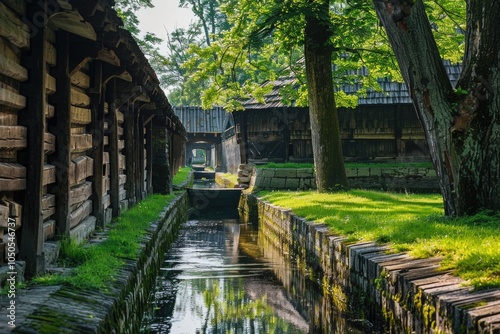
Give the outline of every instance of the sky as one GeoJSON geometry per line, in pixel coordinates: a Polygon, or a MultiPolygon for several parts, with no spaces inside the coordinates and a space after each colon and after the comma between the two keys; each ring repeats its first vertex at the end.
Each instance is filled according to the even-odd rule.
{"type": "MultiPolygon", "coordinates": [[[[177,28],[187,28],[190,23],[194,20],[194,15],[190,8],[179,8],[179,0],[153,0],[152,2],[155,7],[153,8],[140,9],[136,14],[139,20],[139,28],[142,33],[149,32],[155,33],[159,37],[165,40],[167,35],[166,31],[171,32],[177,28]]],[[[165,52],[165,47],[163,43],[161,50],[165,52]]]]}

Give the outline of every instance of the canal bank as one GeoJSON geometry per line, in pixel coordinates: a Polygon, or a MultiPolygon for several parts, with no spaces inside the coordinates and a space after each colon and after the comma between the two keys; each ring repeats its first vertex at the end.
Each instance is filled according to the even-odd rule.
{"type": "Polygon", "coordinates": [[[325,315],[325,308],[334,309],[360,321],[365,328],[379,327],[391,333],[500,333],[500,291],[496,289],[473,292],[471,288],[463,285],[461,280],[447,272],[438,270],[440,259],[413,259],[404,253],[390,254],[386,252],[387,246],[376,244],[372,242],[352,243],[342,236],[334,235],[326,225],[308,221],[293,214],[290,210],[284,209],[263,201],[251,194],[244,194],[240,203],[241,218],[246,221],[257,219],[265,243],[272,245],[274,250],[269,256],[283,258],[296,264],[308,282],[284,282],[285,286],[293,284],[288,290],[300,295],[301,288],[314,282],[321,286],[325,294],[331,297],[326,305],[313,305],[315,322],[330,322],[331,318],[325,315]]]}
{"type": "Polygon", "coordinates": [[[158,219],[152,223],[143,238],[138,256],[136,260],[125,259],[122,267],[104,291],[84,290],[68,286],[35,286],[18,290],[14,299],[2,295],[0,302],[2,309],[6,310],[13,299],[15,304],[15,321],[16,327],[10,327],[6,316],[2,320],[0,327],[0,333],[137,333],[140,327],[141,319],[146,303],[147,297],[152,287],[167,248],[173,240],[179,225],[185,221],[189,207],[189,201],[186,193],[182,192],[179,196],[172,200],[158,219]]]}

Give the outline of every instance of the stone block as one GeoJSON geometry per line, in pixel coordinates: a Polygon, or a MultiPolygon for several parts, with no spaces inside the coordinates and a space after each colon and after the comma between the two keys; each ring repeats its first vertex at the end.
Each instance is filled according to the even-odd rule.
{"type": "Polygon", "coordinates": [[[275,170],[273,169],[261,169],[262,172],[261,176],[266,177],[274,177],[275,175],[275,170]]]}
{"type": "Polygon", "coordinates": [[[296,170],[296,176],[299,178],[310,178],[314,177],[314,173],[313,169],[309,168],[302,168],[296,170]]]}
{"type": "Polygon", "coordinates": [[[286,181],[286,188],[292,190],[296,190],[300,188],[300,179],[296,178],[287,178],[286,181]]]}
{"type": "Polygon", "coordinates": [[[296,178],[297,176],[297,174],[296,169],[276,169],[275,172],[275,177],[284,178],[296,178]]]}
{"type": "Polygon", "coordinates": [[[286,187],[286,179],[284,178],[272,178],[270,184],[270,188],[275,189],[285,189],[286,187]]]}

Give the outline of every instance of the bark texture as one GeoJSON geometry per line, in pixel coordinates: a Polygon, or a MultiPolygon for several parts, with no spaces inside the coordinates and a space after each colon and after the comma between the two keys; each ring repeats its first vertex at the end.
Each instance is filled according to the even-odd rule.
{"type": "Polygon", "coordinates": [[[463,61],[463,72],[457,86],[464,90],[462,94],[454,91],[447,75],[435,42],[422,0],[408,1],[386,1],[373,0],[378,15],[386,31],[426,134],[432,157],[439,179],[447,215],[454,216],[474,213],[481,209],[500,210],[500,86],[499,53],[500,37],[497,32],[500,28],[500,3],[494,0],[468,1],[467,14],[466,49],[463,61]]]}
{"type": "Polygon", "coordinates": [[[317,191],[322,192],[339,188],[347,188],[348,184],[344,166],[337,112],[334,99],[332,74],[331,67],[332,51],[329,41],[331,31],[328,25],[320,17],[328,18],[328,0],[313,10],[318,15],[311,15],[306,18],[305,38],[305,59],[308,89],[308,95],[312,143],[316,176],[317,191]]]}

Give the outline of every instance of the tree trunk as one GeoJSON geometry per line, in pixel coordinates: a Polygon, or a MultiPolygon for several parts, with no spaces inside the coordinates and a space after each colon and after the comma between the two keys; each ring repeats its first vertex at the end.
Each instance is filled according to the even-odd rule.
{"type": "Polygon", "coordinates": [[[316,175],[317,190],[321,192],[348,187],[343,158],[337,112],[334,99],[332,72],[332,50],[329,40],[331,33],[329,25],[318,18],[322,16],[328,18],[329,1],[324,1],[316,10],[316,15],[312,15],[306,18],[305,37],[305,59],[308,89],[308,95],[312,143],[316,175]]]}
{"type": "Polygon", "coordinates": [[[500,210],[500,85],[499,52],[500,38],[496,32],[500,30],[500,5],[498,1],[469,1],[467,12],[466,52],[463,65],[464,69],[458,86],[467,91],[462,94],[453,90],[439,54],[423,4],[422,0],[385,2],[374,0],[375,7],[388,36],[427,138],[435,168],[438,175],[447,215],[454,216],[474,213],[481,209],[500,210]]]}

